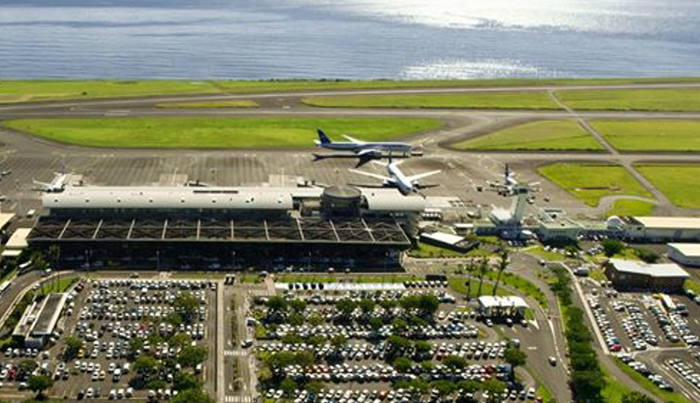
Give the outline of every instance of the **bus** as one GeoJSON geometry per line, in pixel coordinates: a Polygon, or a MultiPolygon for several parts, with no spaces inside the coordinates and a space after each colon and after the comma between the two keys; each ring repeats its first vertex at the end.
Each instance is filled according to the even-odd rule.
{"type": "Polygon", "coordinates": [[[1,284],[0,285],[0,295],[1,295],[10,287],[11,283],[11,281],[7,281],[1,284]]]}
{"type": "Polygon", "coordinates": [[[662,302],[663,305],[669,313],[673,312],[677,310],[677,307],[669,295],[665,294],[660,294],[660,298],[662,302]]]}

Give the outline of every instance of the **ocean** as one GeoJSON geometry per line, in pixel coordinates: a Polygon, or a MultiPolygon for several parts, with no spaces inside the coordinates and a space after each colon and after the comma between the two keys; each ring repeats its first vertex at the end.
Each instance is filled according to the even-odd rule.
{"type": "Polygon", "coordinates": [[[227,0],[0,0],[0,78],[173,78],[212,79],[327,78],[356,79],[391,78],[402,79],[532,77],[639,77],[700,75],[700,1],[694,0],[449,0],[227,0]]]}

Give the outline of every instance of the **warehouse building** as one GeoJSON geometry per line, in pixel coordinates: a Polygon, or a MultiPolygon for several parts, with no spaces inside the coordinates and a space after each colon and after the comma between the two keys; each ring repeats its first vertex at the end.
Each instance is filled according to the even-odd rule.
{"type": "Polygon", "coordinates": [[[668,243],[668,257],[673,260],[683,265],[700,267],[700,243],[668,243]]]}
{"type": "Polygon", "coordinates": [[[617,289],[622,289],[629,290],[633,289],[662,291],[669,292],[677,292],[682,291],[685,280],[690,277],[688,273],[675,263],[652,264],[636,261],[617,259],[610,259],[605,265],[605,273],[617,289]]]}
{"type": "Polygon", "coordinates": [[[346,268],[368,265],[379,267],[398,264],[402,250],[410,248],[416,221],[425,207],[425,199],[419,196],[403,196],[394,189],[359,189],[343,187],[180,187],[68,187],[62,192],[45,194],[42,199],[46,214],[42,216],[28,238],[30,244],[45,249],[55,244],[61,246],[61,258],[65,266],[86,269],[116,267],[171,269],[229,269],[250,266],[310,266],[321,265],[346,268]]]}
{"type": "Polygon", "coordinates": [[[660,242],[678,241],[695,242],[700,241],[700,218],[696,217],[668,217],[656,216],[640,217],[637,216],[625,218],[626,236],[633,240],[642,240],[648,242],[660,242]]]}

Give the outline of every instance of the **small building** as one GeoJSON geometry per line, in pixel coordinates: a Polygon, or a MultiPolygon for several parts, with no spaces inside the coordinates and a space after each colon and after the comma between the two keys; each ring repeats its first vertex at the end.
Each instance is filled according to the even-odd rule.
{"type": "Polygon", "coordinates": [[[612,283],[615,288],[622,289],[633,289],[654,290],[670,292],[677,292],[682,290],[685,280],[690,277],[688,273],[675,263],[650,264],[639,261],[616,259],[610,259],[605,265],[605,273],[612,283]]]}
{"type": "Polygon", "coordinates": [[[420,240],[424,243],[439,247],[456,251],[462,253],[467,253],[476,246],[477,246],[478,242],[470,240],[464,237],[452,234],[441,232],[433,232],[429,233],[422,233],[420,236],[420,240]]]}
{"type": "Polygon", "coordinates": [[[515,296],[481,296],[478,298],[479,312],[483,315],[489,317],[501,317],[506,316],[525,317],[525,310],[529,308],[529,306],[521,297],[515,296]]]}
{"type": "Polygon", "coordinates": [[[56,328],[68,294],[64,293],[51,293],[44,300],[38,303],[34,302],[25,310],[13,333],[13,337],[24,342],[24,346],[28,348],[43,348],[47,341],[53,334],[56,328]]]}
{"type": "Polygon", "coordinates": [[[668,257],[673,260],[681,264],[689,266],[700,266],[700,243],[668,243],[668,257]]]}
{"type": "Polygon", "coordinates": [[[28,247],[27,238],[32,229],[30,228],[17,228],[6,244],[4,249],[1,255],[4,258],[11,258],[18,257],[24,249],[28,247]]]}

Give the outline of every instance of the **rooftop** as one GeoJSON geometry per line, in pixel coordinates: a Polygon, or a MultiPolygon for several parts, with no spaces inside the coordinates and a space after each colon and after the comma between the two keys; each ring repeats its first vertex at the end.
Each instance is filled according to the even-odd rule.
{"type": "Polygon", "coordinates": [[[645,217],[637,216],[632,217],[633,221],[644,226],[646,229],[696,229],[700,230],[700,217],[681,217],[659,216],[647,216],[645,217]]]}
{"type": "Polygon", "coordinates": [[[611,259],[610,262],[618,271],[626,273],[645,275],[653,277],[682,277],[686,278],[690,277],[688,273],[675,263],[649,264],[644,262],[638,261],[618,259],[611,259]]]}
{"type": "Polygon", "coordinates": [[[668,243],[668,247],[676,250],[682,254],[686,256],[700,256],[700,243],[668,243]]]}
{"type": "Polygon", "coordinates": [[[27,237],[32,229],[30,228],[18,228],[12,235],[6,244],[5,249],[13,249],[18,250],[23,249],[27,247],[27,237]]]}
{"type": "Polygon", "coordinates": [[[479,303],[486,308],[497,307],[519,307],[528,308],[529,306],[521,297],[517,296],[480,296],[478,299],[479,303]]]}

